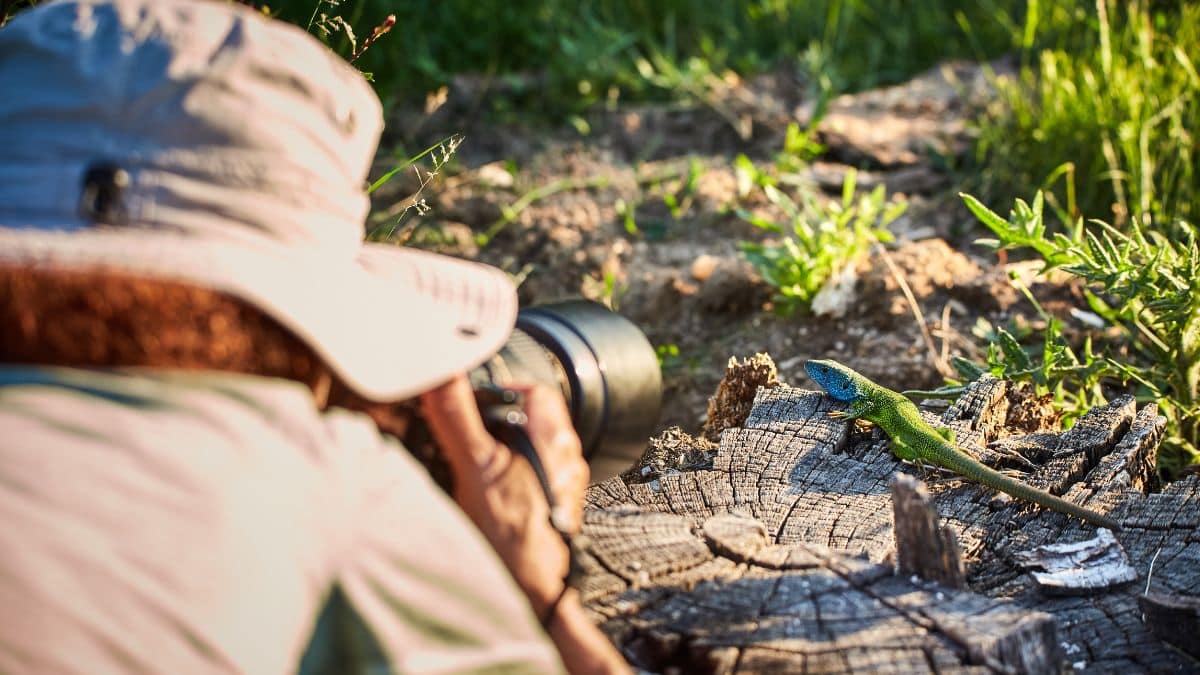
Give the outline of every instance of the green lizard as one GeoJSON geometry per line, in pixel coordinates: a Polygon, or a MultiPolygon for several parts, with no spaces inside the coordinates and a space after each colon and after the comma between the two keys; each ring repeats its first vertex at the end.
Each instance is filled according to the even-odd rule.
{"type": "Polygon", "coordinates": [[[1118,523],[1105,516],[1008,477],[978,462],[956,446],[953,432],[949,429],[936,429],[923,419],[915,404],[901,394],[879,385],[844,365],[832,360],[809,360],[803,365],[810,378],[827,391],[832,398],[850,404],[848,412],[835,411],[830,414],[839,419],[866,419],[878,425],[890,438],[892,452],[899,458],[914,461],[926,461],[954,471],[989,487],[1048,508],[1072,515],[1093,524],[1117,531],[1121,529],[1118,523]]]}

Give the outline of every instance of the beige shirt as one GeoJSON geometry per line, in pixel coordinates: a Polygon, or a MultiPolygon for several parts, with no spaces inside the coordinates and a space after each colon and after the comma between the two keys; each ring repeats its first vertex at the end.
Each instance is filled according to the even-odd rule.
{"type": "Polygon", "coordinates": [[[379,432],[368,417],[340,410],[320,414],[304,386],[281,380],[218,373],[190,374],[140,370],[113,372],[0,365],[0,673],[68,673],[293,673],[309,642],[317,616],[336,586],[387,657],[379,673],[559,672],[562,664],[513,581],[481,535],[405,450],[379,432]]]}

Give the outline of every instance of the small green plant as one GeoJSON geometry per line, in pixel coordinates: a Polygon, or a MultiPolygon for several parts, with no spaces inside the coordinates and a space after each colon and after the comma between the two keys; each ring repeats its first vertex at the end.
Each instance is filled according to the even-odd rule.
{"type": "Polygon", "coordinates": [[[779,181],[769,172],[762,169],[744,154],[739,154],[735,159],[733,164],[737,187],[737,198],[743,199],[750,195],[755,188],[764,188],[768,186],[777,186],[779,181]]]}
{"type": "Polygon", "coordinates": [[[776,158],[776,164],[782,172],[797,172],[804,168],[808,163],[818,158],[825,152],[826,148],[816,140],[816,133],[821,117],[815,115],[813,120],[804,130],[795,122],[789,123],[786,129],[783,150],[776,158]]]}
{"type": "Polygon", "coordinates": [[[756,269],[766,282],[776,289],[774,311],[784,316],[808,309],[814,297],[826,283],[867,254],[871,243],[891,241],[891,235],[887,228],[904,211],[906,204],[902,202],[888,203],[883,185],[864,195],[856,195],[856,174],[852,169],[845,177],[841,202],[824,204],[814,192],[801,190],[801,204],[770,182],[757,175],[748,180],[748,185],[759,185],[767,198],[786,218],[782,223],[774,222],[761,215],[738,209],[738,216],[776,236],[765,242],[742,242],[739,247],[743,255],[756,269]]]}
{"type": "Polygon", "coordinates": [[[618,311],[620,307],[620,301],[629,289],[628,284],[620,280],[615,270],[608,269],[603,271],[600,278],[590,275],[584,275],[581,284],[581,290],[584,296],[593,299],[614,312],[618,311]]]}
{"type": "Polygon", "coordinates": [[[905,391],[909,396],[955,399],[963,393],[967,384],[986,374],[1016,382],[1029,383],[1036,396],[1050,395],[1065,427],[1070,425],[1090,409],[1107,401],[1104,392],[1105,378],[1112,379],[1114,375],[1106,361],[1094,353],[1091,338],[1085,338],[1081,347],[1073,347],[1065,336],[1063,321],[1048,314],[1028,289],[1014,278],[1015,282],[1042,319],[1041,345],[1026,347],[1021,340],[1037,336],[1038,331],[1028,324],[1017,324],[1009,327],[995,326],[981,317],[971,333],[988,345],[984,361],[978,362],[956,356],[950,360],[959,377],[932,391],[905,391]]]}
{"type": "Polygon", "coordinates": [[[601,175],[582,178],[563,178],[529,189],[512,203],[501,208],[501,217],[489,225],[484,232],[476,234],[475,239],[478,246],[485,247],[505,228],[519,217],[526,208],[544,199],[565,191],[601,188],[607,186],[611,180],[611,176],[601,175]]]}
{"type": "Polygon", "coordinates": [[[681,358],[681,352],[679,346],[674,343],[659,345],[655,347],[656,356],[661,369],[665,369],[677,366],[681,358]]]}
{"type": "Polygon", "coordinates": [[[1195,226],[1181,220],[1168,229],[1176,236],[1168,237],[1148,220],[1133,217],[1123,232],[1102,221],[1077,220],[1069,232],[1048,231],[1044,216],[1044,197],[1039,191],[1031,204],[1019,199],[1006,220],[969,195],[961,195],[969,209],[996,237],[978,242],[995,249],[1032,249],[1045,264],[1043,271],[1059,268],[1085,282],[1089,310],[1120,332],[1119,340],[1107,340],[1096,349],[1086,343],[1084,358],[1077,357],[1061,339],[1061,325],[1051,319],[1047,324],[1044,353],[1040,364],[1019,362],[1011,341],[999,335],[998,346],[1006,366],[1003,374],[1028,372],[1030,378],[1053,390],[1069,386],[1085,389],[1085,398],[1075,401],[1080,406],[1102,397],[1100,381],[1131,386],[1140,400],[1156,401],[1169,424],[1159,457],[1159,470],[1170,478],[1188,464],[1200,462],[1200,274],[1200,254],[1195,226]]]}
{"type": "Polygon", "coordinates": [[[700,359],[696,354],[689,355],[684,353],[677,343],[657,344],[655,351],[659,366],[664,376],[668,376],[695,372],[700,367],[700,359]]]}
{"type": "Polygon", "coordinates": [[[340,8],[341,0],[316,0],[310,17],[306,26],[306,30],[326,41],[339,32],[343,32],[350,43],[352,51],[357,49],[357,40],[352,27],[349,22],[338,13],[330,14],[321,10],[325,8],[334,9],[340,8]]]}
{"type": "Polygon", "coordinates": [[[694,157],[689,157],[687,165],[687,173],[677,191],[666,191],[663,195],[663,202],[668,209],[673,219],[678,220],[684,217],[690,210],[699,186],[699,182],[706,170],[702,162],[694,157]]]}

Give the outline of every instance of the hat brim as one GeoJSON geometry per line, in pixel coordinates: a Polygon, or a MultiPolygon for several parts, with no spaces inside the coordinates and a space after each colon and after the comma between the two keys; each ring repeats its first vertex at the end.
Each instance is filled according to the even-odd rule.
{"type": "Polygon", "coordinates": [[[365,244],[353,261],[284,246],[267,239],[229,241],[137,228],[103,228],[68,231],[0,228],[0,264],[27,264],[41,268],[110,269],[143,277],[186,283],[223,292],[248,302],[285,326],[313,349],[356,393],[376,401],[398,400],[418,394],[482,363],[502,346],[514,326],[517,309],[516,291],[505,273],[488,266],[413,249],[383,244],[365,244]]]}

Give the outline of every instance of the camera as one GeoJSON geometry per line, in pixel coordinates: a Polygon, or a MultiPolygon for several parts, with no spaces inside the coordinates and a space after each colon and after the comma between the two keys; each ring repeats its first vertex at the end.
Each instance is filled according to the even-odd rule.
{"type": "Polygon", "coordinates": [[[641,454],[660,417],[662,389],[661,373],[656,354],[645,336],[632,322],[600,304],[584,300],[572,300],[550,304],[538,305],[521,310],[510,338],[495,355],[468,375],[473,386],[480,388],[534,382],[548,385],[562,392],[595,482],[626,470],[641,454]]]}

